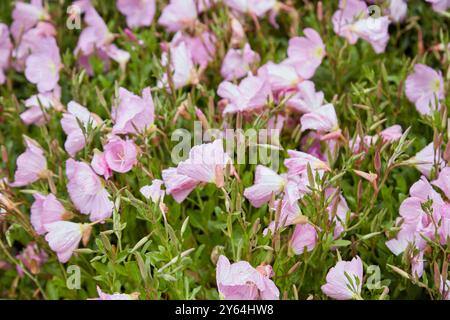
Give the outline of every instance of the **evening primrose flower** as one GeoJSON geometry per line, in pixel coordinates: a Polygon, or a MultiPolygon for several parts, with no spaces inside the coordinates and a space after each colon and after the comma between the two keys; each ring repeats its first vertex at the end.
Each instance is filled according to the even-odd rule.
{"type": "Polygon", "coordinates": [[[244,192],[244,197],[246,197],[254,207],[258,208],[271,200],[272,196],[282,192],[284,188],[286,183],[286,179],[275,172],[271,169],[261,165],[256,166],[254,185],[245,189],[244,192]]]}
{"type": "Polygon", "coordinates": [[[225,256],[221,255],[218,260],[216,268],[216,278],[218,290],[222,298],[226,300],[279,300],[279,291],[274,282],[270,279],[273,274],[271,266],[260,266],[254,269],[247,261],[241,261],[231,264],[229,260],[225,256]]]}
{"type": "Polygon", "coordinates": [[[333,267],[329,271],[326,277],[327,283],[321,287],[323,293],[334,299],[341,300],[361,299],[361,292],[363,277],[363,267],[362,260],[357,256],[350,261],[340,261],[333,267]]]}
{"type": "Polygon", "coordinates": [[[150,26],[153,20],[156,9],[156,4],[155,0],[117,0],[116,4],[118,9],[122,14],[126,16],[126,19],[128,27],[133,28],[137,27],[150,26]]]}
{"type": "Polygon", "coordinates": [[[440,107],[440,102],[444,97],[444,84],[441,72],[422,64],[416,64],[414,67],[414,72],[407,77],[405,85],[405,92],[408,100],[414,103],[418,112],[424,115],[431,115],[434,110],[438,110],[440,107]]]}
{"type": "Polygon", "coordinates": [[[24,135],[24,137],[26,148],[25,152],[20,155],[17,159],[16,163],[17,167],[14,178],[14,182],[10,186],[17,187],[21,187],[35,182],[42,178],[46,178],[48,176],[47,163],[46,159],[44,155],[44,151],[36,141],[24,135]]]}
{"type": "Polygon", "coordinates": [[[90,214],[90,221],[101,221],[106,219],[111,216],[114,204],[110,199],[110,195],[104,186],[102,181],[95,173],[90,166],[86,163],[70,159],[66,161],[66,174],[68,178],[67,189],[70,197],[76,208],[83,214],[90,214]]]}
{"type": "Polygon", "coordinates": [[[48,243],[51,249],[56,252],[58,259],[62,264],[68,261],[72,255],[75,249],[77,249],[82,238],[84,233],[88,230],[89,225],[85,224],[76,223],[67,221],[58,221],[45,225],[45,227],[48,231],[48,233],[45,237],[45,239],[48,243]]]}

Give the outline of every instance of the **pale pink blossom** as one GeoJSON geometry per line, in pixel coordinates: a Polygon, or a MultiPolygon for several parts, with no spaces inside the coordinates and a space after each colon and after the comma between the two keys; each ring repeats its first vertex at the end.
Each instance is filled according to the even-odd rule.
{"type": "Polygon", "coordinates": [[[363,265],[361,260],[358,256],[349,261],[340,261],[333,267],[329,271],[326,277],[327,283],[321,287],[324,294],[334,299],[343,300],[360,299],[360,297],[363,279],[363,265]]]}
{"type": "Polygon", "coordinates": [[[213,33],[206,31],[194,37],[187,35],[180,31],[175,34],[170,44],[171,48],[176,47],[183,42],[190,53],[193,63],[198,64],[201,68],[205,68],[214,58],[216,51],[216,38],[213,33]]]}
{"type": "Polygon", "coordinates": [[[105,293],[101,290],[99,286],[97,286],[97,292],[99,296],[99,297],[95,299],[90,299],[93,300],[135,300],[135,297],[129,294],[116,293],[110,294],[105,293]]]}
{"type": "Polygon", "coordinates": [[[162,171],[162,176],[166,190],[167,194],[172,195],[176,202],[180,203],[184,201],[189,194],[196,188],[199,183],[199,181],[178,173],[176,168],[169,168],[162,171]]]}
{"type": "Polygon", "coordinates": [[[318,238],[316,229],[310,224],[306,223],[307,224],[300,224],[296,225],[294,232],[290,240],[290,247],[296,255],[302,255],[305,251],[309,252],[313,250],[317,244],[318,238]]]}
{"type": "Polygon", "coordinates": [[[193,26],[197,18],[197,8],[195,0],[171,0],[169,4],[165,6],[159,19],[158,23],[166,28],[170,32],[174,32],[193,26]]]}
{"type": "Polygon", "coordinates": [[[276,64],[270,61],[258,69],[258,77],[265,79],[270,83],[271,88],[274,93],[295,89],[298,84],[304,80],[297,72],[294,66],[290,64],[288,60],[286,60],[280,64],[276,64]]]}
{"type": "Polygon", "coordinates": [[[179,163],[177,169],[177,173],[191,178],[200,182],[213,183],[218,187],[223,187],[224,183],[224,173],[226,165],[231,163],[231,159],[228,154],[224,151],[222,139],[218,139],[213,142],[194,146],[190,151],[188,159],[185,160],[179,163]]]}
{"type": "Polygon", "coordinates": [[[86,163],[70,159],[66,161],[66,174],[68,178],[67,189],[70,197],[76,208],[83,214],[90,214],[90,221],[95,221],[104,220],[111,216],[114,204],[110,199],[110,195],[104,186],[102,181],[95,173],[90,166],[86,163]]]}
{"type": "Polygon", "coordinates": [[[25,152],[20,155],[17,159],[16,163],[17,167],[14,178],[15,181],[10,186],[17,187],[25,186],[35,182],[42,178],[46,177],[47,173],[47,162],[45,157],[44,152],[39,144],[34,140],[28,137],[24,136],[26,148],[25,152]]]}
{"type": "Polygon", "coordinates": [[[394,125],[392,126],[387,128],[380,132],[380,136],[381,136],[384,142],[392,142],[396,141],[400,139],[402,135],[402,129],[400,125],[394,125]]]}
{"type": "Polygon", "coordinates": [[[327,198],[327,202],[332,196],[334,196],[329,205],[326,209],[329,215],[329,220],[334,223],[333,239],[337,239],[341,235],[344,229],[346,223],[347,217],[351,215],[350,210],[347,203],[345,197],[340,193],[336,194],[336,188],[328,188],[324,191],[327,198]]]}
{"type": "Polygon", "coordinates": [[[156,9],[156,5],[155,0],[117,0],[116,4],[118,9],[122,14],[126,16],[126,19],[128,27],[133,28],[146,26],[150,26],[153,20],[155,13],[156,9]]]}
{"type": "Polygon", "coordinates": [[[268,11],[273,9],[276,4],[276,0],[224,0],[224,3],[232,9],[233,9],[240,13],[245,14],[254,15],[260,17],[264,16],[268,11]]]}
{"type": "Polygon", "coordinates": [[[20,72],[24,71],[25,69],[27,58],[33,53],[43,52],[48,51],[57,51],[57,49],[55,41],[56,31],[55,27],[51,24],[47,22],[39,22],[35,27],[25,32],[16,46],[12,52],[13,59],[12,64],[15,69],[20,72]]]}
{"type": "Polygon", "coordinates": [[[93,71],[89,61],[89,57],[95,54],[105,62],[105,68],[109,68],[109,58],[119,63],[122,72],[124,72],[126,65],[130,58],[130,54],[114,45],[113,43],[115,36],[109,31],[105,22],[95,9],[91,6],[87,6],[84,11],[85,12],[84,19],[87,26],[83,30],[80,35],[74,54],[78,56],[78,63],[87,70],[88,74],[92,75],[93,71]]]}
{"type": "Polygon", "coordinates": [[[86,136],[87,132],[82,132],[88,130],[88,128],[95,128],[101,124],[101,119],[96,115],[88,111],[88,109],[74,101],[70,101],[68,105],[68,112],[63,114],[63,118],[61,120],[61,124],[63,129],[67,136],[64,146],[66,151],[68,152],[71,157],[73,157],[80,151],[85,147],[86,141],[86,136]],[[80,127],[80,122],[83,126],[83,128],[80,127]]]}
{"type": "Polygon", "coordinates": [[[332,20],[334,31],[339,35],[347,39],[350,44],[355,44],[360,37],[370,43],[376,53],[384,52],[387,43],[389,39],[388,28],[390,22],[389,18],[385,16],[379,17],[374,17],[368,16],[368,9],[366,3],[360,0],[339,0],[339,8],[333,15],[332,20]]]}
{"type": "Polygon", "coordinates": [[[368,13],[367,6],[365,2],[360,0],[339,0],[339,9],[333,14],[332,18],[333,28],[335,33],[345,38],[350,44],[354,44],[358,41],[358,36],[353,28],[353,24],[359,19],[363,18],[367,18],[368,13]]]}
{"type": "Polygon", "coordinates": [[[444,167],[439,174],[438,178],[432,182],[432,184],[442,190],[446,197],[450,200],[450,167],[444,167]]]}
{"type": "Polygon", "coordinates": [[[65,212],[63,205],[59,202],[53,194],[50,194],[46,196],[39,193],[34,193],[33,196],[35,200],[34,201],[31,207],[31,213],[30,220],[32,225],[36,232],[40,235],[44,234],[48,231],[44,225],[63,220],[63,216],[65,212]]]}
{"type": "Polygon", "coordinates": [[[439,159],[439,150],[435,150],[432,142],[425,147],[421,150],[413,157],[408,161],[411,161],[420,172],[427,177],[430,177],[431,172],[436,163],[441,167],[445,164],[442,158],[439,159]]]}
{"type": "Polygon", "coordinates": [[[163,200],[165,193],[165,191],[160,188],[164,185],[164,181],[163,181],[159,179],[153,179],[151,185],[144,186],[140,188],[140,192],[145,198],[150,199],[155,203],[159,203],[158,202],[163,200]]]}
{"type": "Polygon", "coordinates": [[[380,53],[384,52],[387,44],[389,40],[389,35],[388,30],[390,22],[389,18],[387,16],[377,17],[378,18],[369,17],[365,19],[358,20],[352,27],[359,37],[370,43],[372,47],[376,53],[380,53]]]}
{"type": "Polygon", "coordinates": [[[60,100],[60,89],[58,86],[56,89],[50,92],[36,94],[25,100],[25,106],[27,110],[21,113],[20,117],[25,124],[29,125],[34,124],[40,126],[45,124],[49,120],[49,116],[44,112],[52,108],[56,110],[60,110],[62,106],[60,100]]]}
{"type": "MultiPolygon", "coordinates": [[[[25,268],[33,274],[39,274],[41,266],[48,260],[48,256],[46,252],[38,247],[36,243],[31,242],[22,250],[20,254],[16,255],[16,259],[22,262],[25,268]]],[[[24,276],[24,270],[19,264],[16,267],[17,272],[21,278],[24,276]]]]}
{"type": "Polygon", "coordinates": [[[334,106],[331,104],[326,104],[302,116],[301,121],[301,131],[310,130],[315,130],[321,133],[331,133],[339,131],[339,127],[337,117],[334,106]]]}
{"type": "Polygon", "coordinates": [[[13,46],[11,41],[10,38],[8,26],[6,24],[0,23],[0,85],[6,82],[5,74],[4,74],[7,69],[9,68],[10,64],[10,58],[13,46]]]}
{"type": "MultiPolygon", "coordinates": [[[[180,44],[174,47],[169,47],[170,53],[170,62],[169,59],[169,55],[167,52],[163,52],[161,59],[161,65],[168,69],[171,74],[171,79],[173,83],[175,90],[191,84],[197,84],[199,80],[197,71],[191,53],[187,47],[185,42],[181,42],[180,44]]],[[[165,87],[170,90],[169,80],[166,71],[162,78],[158,83],[159,88],[165,87]]]]}
{"type": "Polygon", "coordinates": [[[390,0],[389,3],[389,10],[388,8],[390,18],[395,22],[401,22],[406,18],[407,14],[408,7],[407,4],[407,0],[390,0]]]}
{"type": "Polygon", "coordinates": [[[222,63],[221,70],[221,74],[224,79],[228,81],[236,80],[241,78],[248,74],[252,66],[256,65],[260,60],[259,54],[252,50],[249,44],[247,42],[243,49],[235,49],[231,48],[227,53],[222,63]]]}
{"type": "Polygon", "coordinates": [[[11,32],[14,38],[14,39],[18,40],[24,33],[35,26],[39,21],[48,20],[51,18],[45,9],[42,4],[42,0],[32,0],[28,3],[21,1],[17,1],[13,10],[12,15],[13,21],[11,27],[11,32]]]}
{"type": "Polygon", "coordinates": [[[89,56],[95,53],[95,48],[102,48],[110,44],[114,40],[114,36],[110,32],[107,26],[104,21],[98,13],[93,7],[88,7],[85,13],[84,20],[87,26],[83,29],[80,35],[75,51],[76,55],[80,54],[84,56],[89,56]]]}
{"type": "Polygon", "coordinates": [[[405,85],[405,92],[408,100],[414,103],[418,112],[424,115],[431,115],[433,111],[440,108],[440,101],[444,99],[444,83],[441,72],[433,69],[423,64],[416,64],[414,67],[414,72],[407,77],[405,85]]]}
{"type": "Polygon", "coordinates": [[[231,264],[230,262],[225,256],[221,255],[218,260],[216,268],[216,278],[218,290],[221,296],[226,300],[279,300],[279,291],[272,280],[269,279],[272,275],[272,270],[270,266],[261,266],[255,269],[247,261],[241,261],[231,264]]]}
{"type": "Polygon", "coordinates": [[[108,165],[106,161],[104,152],[100,152],[98,149],[94,150],[94,154],[92,159],[91,162],[91,166],[94,171],[99,175],[103,176],[105,179],[109,179],[112,175],[112,170],[108,165]]]}
{"type": "Polygon", "coordinates": [[[296,90],[292,91],[288,91],[285,95],[291,98],[285,103],[289,107],[299,112],[303,113],[307,113],[312,112],[316,110],[322,106],[324,101],[324,94],[322,91],[316,92],[314,82],[306,80],[297,85],[296,90]]]}
{"type": "Polygon", "coordinates": [[[288,61],[295,67],[298,74],[304,79],[310,79],[314,74],[316,70],[320,65],[326,53],[324,44],[318,32],[311,28],[307,28],[303,30],[305,37],[295,37],[289,40],[288,55],[288,61]]]}
{"type": "Polygon", "coordinates": [[[58,259],[62,264],[68,261],[72,255],[75,249],[77,249],[82,238],[86,226],[82,224],[65,221],[59,221],[48,224],[45,226],[48,232],[45,238],[49,245],[52,250],[56,252],[58,259]]]}
{"type": "Polygon", "coordinates": [[[442,11],[446,11],[449,7],[450,9],[450,0],[424,0],[427,2],[432,4],[432,7],[434,11],[438,12],[442,11]]]}
{"type": "Polygon", "coordinates": [[[142,90],[142,97],[137,96],[124,88],[119,88],[119,92],[117,101],[112,110],[112,117],[114,124],[113,129],[113,133],[116,134],[138,133],[143,132],[151,127],[154,121],[155,114],[154,113],[154,105],[150,88],[148,87],[142,90]]]}
{"type": "Polygon", "coordinates": [[[36,85],[40,93],[51,91],[55,89],[59,80],[59,72],[62,67],[61,59],[58,47],[54,38],[50,37],[39,45],[26,60],[25,65],[25,75],[28,81],[36,85]]]}
{"type": "Polygon", "coordinates": [[[230,15],[230,24],[232,35],[231,34],[230,44],[232,47],[235,46],[239,46],[244,42],[246,37],[244,29],[240,21],[231,14],[230,15]]]}
{"type": "Polygon", "coordinates": [[[245,189],[244,191],[244,195],[250,202],[253,206],[258,208],[270,201],[273,196],[283,191],[284,187],[286,183],[286,179],[279,175],[271,169],[261,165],[256,166],[254,185],[245,189]]]}
{"type": "Polygon", "coordinates": [[[242,80],[238,86],[228,81],[225,81],[220,84],[217,92],[219,96],[227,100],[227,104],[223,112],[224,113],[232,113],[257,110],[265,106],[267,102],[268,98],[271,93],[269,83],[263,78],[254,76],[250,74],[242,80]]]}
{"type": "Polygon", "coordinates": [[[105,161],[109,168],[116,172],[125,173],[131,170],[133,166],[137,164],[137,159],[138,151],[136,146],[132,139],[123,140],[118,137],[112,137],[104,147],[104,155],[105,161]]]}
{"type": "Polygon", "coordinates": [[[306,173],[308,165],[310,166],[312,171],[316,170],[320,172],[326,171],[330,170],[329,166],[321,160],[307,153],[299,151],[293,150],[287,150],[289,158],[285,159],[284,163],[288,170],[289,175],[296,175],[306,173]]]}

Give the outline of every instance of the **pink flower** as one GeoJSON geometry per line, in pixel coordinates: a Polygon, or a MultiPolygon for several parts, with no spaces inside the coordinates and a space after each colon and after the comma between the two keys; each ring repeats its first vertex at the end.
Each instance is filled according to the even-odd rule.
{"type": "Polygon", "coordinates": [[[109,31],[104,21],[98,13],[94,8],[90,6],[86,10],[84,20],[87,25],[83,30],[80,35],[75,51],[75,55],[78,55],[79,53],[84,56],[89,56],[95,53],[95,48],[102,48],[108,45],[113,41],[114,37],[109,31]]]}
{"type": "Polygon", "coordinates": [[[330,170],[329,166],[321,160],[309,154],[302,152],[294,150],[288,150],[289,159],[285,159],[284,163],[288,170],[289,175],[296,175],[301,174],[307,172],[307,166],[309,165],[311,168],[311,170],[326,171],[330,170]]]}
{"type": "Polygon", "coordinates": [[[47,164],[44,152],[38,143],[32,139],[24,136],[24,140],[26,145],[26,150],[18,157],[16,162],[17,166],[14,179],[16,180],[10,186],[17,187],[21,187],[35,182],[47,175],[47,164]]]}
{"type": "Polygon", "coordinates": [[[45,226],[49,233],[44,237],[52,250],[56,252],[58,259],[62,264],[68,261],[72,255],[75,249],[77,249],[84,233],[86,226],[82,224],[65,221],[57,221],[49,224],[45,226]]]}
{"type": "Polygon", "coordinates": [[[156,10],[156,5],[155,0],[117,0],[116,4],[118,9],[122,14],[126,16],[127,25],[131,28],[146,26],[150,26],[153,20],[154,15],[156,10]]]}
{"type": "Polygon", "coordinates": [[[294,232],[290,241],[290,246],[296,255],[300,255],[307,251],[307,252],[311,251],[315,248],[317,241],[317,231],[313,226],[308,223],[304,224],[298,224],[295,228],[294,232]]]}
{"type": "Polygon", "coordinates": [[[262,78],[254,76],[250,74],[240,82],[239,86],[235,85],[229,81],[225,81],[220,84],[217,92],[220,97],[227,99],[228,103],[222,113],[232,113],[250,111],[264,107],[270,94],[270,88],[269,83],[262,78]]]}
{"type": "Polygon", "coordinates": [[[424,115],[431,115],[433,111],[440,108],[440,100],[444,99],[444,84],[441,72],[437,72],[428,66],[421,64],[416,64],[414,67],[414,72],[407,77],[405,85],[405,92],[408,99],[413,103],[414,103],[418,112],[424,115]]]}
{"type": "Polygon", "coordinates": [[[44,225],[63,220],[63,216],[65,212],[63,205],[59,202],[53,194],[45,196],[39,193],[34,193],[33,195],[35,200],[31,207],[31,213],[30,220],[33,227],[39,235],[45,234],[48,231],[44,225]]]}
{"type": "Polygon", "coordinates": [[[271,200],[272,196],[282,192],[286,183],[286,179],[280,176],[270,168],[260,165],[256,166],[254,185],[245,189],[244,191],[244,195],[250,202],[254,207],[258,208],[271,200]]]}
{"type": "Polygon", "coordinates": [[[360,18],[366,18],[368,13],[367,6],[365,2],[360,0],[339,0],[339,9],[333,14],[332,19],[333,26],[334,32],[342,37],[346,38],[350,44],[354,44],[358,41],[358,36],[353,29],[353,25],[356,20],[360,18]]]}
{"type": "Polygon", "coordinates": [[[313,29],[307,28],[303,31],[306,37],[295,37],[289,40],[288,55],[288,59],[291,64],[295,66],[297,72],[303,79],[310,79],[314,74],[316,70],[321,63],[325,55],[325,46],[319,34],[313,29]]]}
{"type": "Polygon", "coordinates": [[[329,205],[326,209],[329,215],[329,220],[334,223],[335,228],[333,234],[333,238],[336,239],[341,235],[344,230],[345,223],[349,214],[350,210],[346,201],[342,194],[336,194],[336,188],[328,188],[324,191],[327,198],[327,202],[334,194],[334,198],[331,201],[329,205]]]}
{"type": "Polygon", "coordinates": [[[0,85],[4,83],[6,80],[4,73],[9,67],[10,63],[10,59],[11,53],[13,47],[10,38],[8,26],[6,24],[0,23],[0,85]]]}
{"type": "Polygon", "coordinates": [[[433,168],[436,163],[441,167],[444,166],[444,161],[442,158],[438,159],[439,155],[439,151],[434,149],[433,143],[430,143],[424,148],[415,155],[410,161],[412,161],[420,172],[427,177],[429,177],[433,168]]]}
{"type": "Polygon", "coordinates": [[[197,18],[197,9],[196,4],[194,0],[171,0],[169,4],[162,10],[162,13],[157,23],[166,28],[168,32],[175,32],[183,29],[193,25],[197,18]]]}
{"type": "Polygon", "coordinates": [[[98,285],[97,287],[97,292],[99,296],[97,299],[91,299],[94,300],[133,300],[135,299],[132,295],[128,294],[123,294],[119,293],[109,294],[102,292],[102,291],[98,285]]]}
{"type": "Polygon", "coordinates": [[[224,170],[226,165],[231,163],[231,159],[227,153],[223,150],[223,142],[220,138],[213,142],[194,146],[189,153],[189,158],[179,163],[177,169],[177,173],[191,178],[200,182],[213,183],[218,187],[223,187],[224,181],[224,170]]]}
{"type": "Polygon", "coordinates": [[[158,179],[154,179],[151,185],[144,186],[139,189],[141,193],[145,198],[150,199],[155,203],[157,203],[163,199],[165,194],[164,190],[160,188],[164,185],[163,181],[158,179]]]}
{"type": "Polygon", "coordinates": [[[18,40],[25,32],[32,28],[40,21],[45,20],[49,20],[50,18],[49,14],[45,10],[42,4],[42,0],[31,0],[31,3],[27,3],[20,1],[15,2],[15,7],[12,13],[13,22],[11,26],[11,32],[14,38],[14,39],[18,40]]]}
{"type": "MultiPolygon", "coordinates": [[[[48,260],[48,256],[45,251],[39,248],[36,243],[32,242],[25,247],[20,254],[16,255],[16,259],[22,262],[25,267],[33,274],[39,274],[41,266],[48,260]]],[[[24,277],[24,271],[20,265],[16,265],[16,270],[20,277],[24,277]]]]}
{"type": "Polygon", "coordinates": [[[384,142],[391,142],[396,141],[400,139],[402,135],[402,129],[400,125],[394,125],[392,126],[387,128],[380,132],[380,136],[381,136],[384,142]]]}
{"type": "Polygon", "coordinates": [[[321,287],[324,294],[334,299],[341,300],[360,299],[363,277],[363,265],[361,260],[358,256],[349,261],[338,261],[334,268],[333,266],[329,271],[326,277],[327,283],[321,287]]]}
{"type": "Polygon", "coordinates": [[[338,122],[334,106],[331,104],[326,104],[302,116],[301,121],[301,131],[310,130],[315,130],[323,133],[332,132],[338,132],[339,128],[338,122]]]}
{"type": "Polygon", "coordinates": [[[148,87],[142,90],[142,98],[130,92],[124,88],[119,88],[118,103],[113,107],[112,114],[112,118],[114,123],[113,130],[113,134],[126,134],[128,133],[133,134],[143,132],[149,128],[150,128],[154,121],[154,106],[150,88],[148,87]]]}
{"type": "Polygon", "coordinates": [[[216,52],[215,42],[216,44],[216,38],[213,33],[209,32],[204,32],[197,36],[192,37],[179,31],[174,36],[170,44],[171,48],[176,47],[182,43],[184,43],[190,54],[193,62],[203,68],[207,66],[209,62],[213,60],[216,52]]]}
{"type": "Polygon", "coordinates": [[[279,291],[278,289],[270,278],[272,274],[270,266],[254,268],[247,261],[241,261],[231,264],[225,256],[221,255],[217,263],[216,270],[216,277],[218,290],[221,296],[226,300],[279,300],[279,291]]]}
{"type": "Polygon", "coordinates": [[[258,69],[258,76],[267,80],[270,84],[272,91],[276,93],[293,89],[301,82],[304,80],[301,76],[299,76],[294,66],[291,65],[288,60],[286,60],[280,64],[276,64],[270,61],[258,69]]]}
{"type": "Polygon", "coordinates": [[[167,194],[172,195],[176,202],[180,203],[184,201],[187,196],[194,190],[199,183],[199,181],[178,173],[176,168],[169,168],[162,171],[162,176],[166,190],[167,194]]]}
{"type": "Polygon", "coordinates": [[[247,75],[251,68],[251,66],[257,64],[260,60],[259,54],[253,51],[248,43],[246,43],[243,49],[235,49],[231,48],[227,53],[222,63],[221,72],[222,77],[226,80],[230,81],[239,79],[247,75]]]}
{"type": "Polygon", "coordinates": [[[101,152],[96,149],[95,151],[94,149],[94,155],[91,161],[91,166],[95,172],[99,175],[103,176],[105,179],[109,179],[112,175],[112,170],[108,165],[106,161],[104,152],[101,152]]]}
{"type": "Polygon", "coordinates": [[[82,130],[86,131],[90,128],[94,128],[101,123],[101,121],[98,116],[94,114],[89,112],[88,109],[73,101],[68,103],[68,112],[63,114],[63,118],[61,120],[61,124],[63,129],[67,136],[67,138],[64,145],[66,150],[72,158],[81,150],[85,147],[86,141],[85,133],[82,130]],[[81,123],[84,128],[80,128],[79,123],[81,123]]]}
{"type": "Polygon", "coordinates": [[[324,98],[324,94],[322,91],[316,92],[314,82],[306,80],[297,85],[296,91],[292,92],[288,91],[285,96],[291,96],[287,102],[287,106],[293,109],[302,113],[308,113],[318,109],[323,105],[324,98]]]}
{"type": "Polygon", "coordinates": [[[72,201],[77,209],[83,214],[90,214],[90,220],[95,221],[104,220],[111,216],[114,204],[110,199],[110,195],[104,186],[100,178],[95,173],[88,164],[70,159],[66,161],[66,174],[68,178],[67,190],[72,201]]]}
{"type": "Polygon", "coordinates": [[[84,20],[87,26],[80,35],[74,54],[79,56],[79,64],[87,70],[88,74],[94,74],[89,62],[89,57],[94,54],[95,54],[101,59],[106,62],[105,68],[109,68],[109,58],[119,63],[122,73],[125,69],[126,65],[130,58],[130,54],[127,52],[118,48],[113,43],[115,36],[110,31],[102,18],[92,6],[85,6],[84,9],[85,13],[84,20]]]}
{"type": "MultiPolygon", "coordinates": [[[[170,53],[170,64],[169,61],[169,56],[167,52],[163,52],[161,60],[161,64],[165,67],[169,69],[174,86],[175,90],[191,84],[198,84],[198,76],[191,53],[188,49],[185,42],[181,42],[180,44],[174,47],[169,47],[170,53]]],[[[158,87],[162,88],[163,87],[170,89],[168,79],[167,73],[164,73],[163,78],[158,82],[158,87]]]]}
{"type": "Polygon", "coordinates": [[[34,124],[40,126],[45,124],[49,118],[49,115],[46,115],[43,111],[53,108],[57,110],[61,110],[60,93],[60,89],[58,86],[54,91],[50,92],[42,93],[34,95],[29,98],[25,101],[25,107],[27,107],[27,110],[20,114],[20,117],[25,124],[29,125],[34,124]]]}
{"type": "Polygon", "coordinates": [[[448,199],[450,199],[450,167],[444,167],[439,174],[438,179],[434,180],[432,184],[442,190],[447,198],[448,199]]]}
{"type": "Polygon", "coordinates": [[[384,52],[387,44],[389,40],[389,35],[388,30],[390,22],[389,18],[386,16],[375,18],[370,17],[365,19],[359,20],[351,27],[358,35],[360,37],[370,43],[376,53],[380,53],[384,52]]]}
{"type": "Polygon", "coordinates": [[[374,18],[368,16],[368,9],[366,3],[360,0],[340,0],[339,5],[339,9],[334,14],[332,18],[334,32],[343,37],[345,37],[350,44],[355,44],[359,37],[362,38],[370,43],[376,53],[384,52],[387,43],[389,39],[388,28],[390,21],[386,16],[374,18]]]}
{"type": "Polygon", "coordinates": [[[56,51],[55,46],[55,39],[56,31],[55,27],[51,24],[47,22],[39,22],[36,27],[33,28],[24,33],[16,47],[13,51],[12,56],[14,59],[12,63],[15,69],[21,72],[25,70],[26,62],[27,58],[33,53],[49,51],[48,49],[54,47],[50,50],[56,51]]]}
{"type": "Polygon", "coordinates": [[[47,41],[42,42],[38,48],[32,52],[32,54],[26,59],[25,68],[25,76],[30,82],[37,85],[38,89],[40,93],[51,91],[55,89],[59,80],[59,72],[62,67],[62,65],[58,47],[54,38],[50,37],[47,41]]]}
{"type": "Polygon", "coordinates": [[[407,14],[407,8],[408,10],[407,4],[407,0],[390,0],[389,3],[389,10],[388,8],[390,18],[395,22],[401,22],[406,18],[407,14]]]}
{"type": "Polygon", "coordinates": [[[450,9],[450,0],[424,0],[427,2],[431,3],[432,5],[433,10],[437,12],[442,11],[446,11],[449,7],[450,9]]]}
{"type": "Polygon", "coordinates": [[[259,17],[263,16],[270,10],[274,8],[276,4],[276,0],[224,0],[225,4],[238,12],[245,14],[255,15],[259,17]]]}
{"type": "Polygon", "coordinates": [[[121,173],[125,173],[131,170],[134,165],[137,164],[137,155],[138,153],[137,148],[133,140],[123,140],[117,137],[114,137],[108,141],[108,142],[104,147],[104,154],[105,160],[109,168],[117,172],[121,173]]]}

